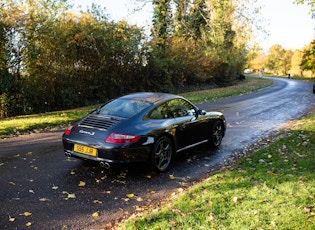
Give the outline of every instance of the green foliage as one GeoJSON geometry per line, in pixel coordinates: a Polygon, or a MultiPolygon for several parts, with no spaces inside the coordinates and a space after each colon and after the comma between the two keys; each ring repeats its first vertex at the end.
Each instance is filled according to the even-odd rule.
{"type": "Polygon", "coordinates": [[[303,57],[302,61],[301,66],[303,70],[309,70],[313,72],[315,72],[315,39],[310,45],[308,49],[306,49],[303,55],[303,57]]]}
{"type": "Polygon", "coordinates": [[[308,4],[306,5],[310,6],[310,11],[313,12],[314,15],[315,9],[315,1],[313,0],[295,0],[294,2],[297,4],[308,4]]]}
{"type": "Polygon", "coordinates": [[[293,55],[293,52],[289,50],[285,50],[284,48],[279,45],[274,45],[269,49],[268,58],[268,62],[266,66],[268,69],[272,70],[276,73],[285,75],[291,67],[291,59],[293,55]]]}
{"type": "Polygon", "coordinates": [[[239,24],[244,20],[238,13],[248,0],[238,0],[239,7],[233,6],[231,0],[218,1],[202,0],[194,1],[192,5],[188,0],[173,0],[153,1],[154,11],[152,22],[152,38],[147,38],[142,28],[128,24],[124,21],[116,22],[108,21],[105,10],[94,4],[87,11],[76,14],[72,12],[67,0],[50,0],[26,1],[4,0],[5,4],[0,9],[0,55],[1,109],[0,113],[1,117],[37,113],[83,106],[101,101],[134,91],[162,91],[170,92],[173,88],[187,84],[211,83],[218,84],[231,84],[239,75],[246,61],[246,44],[248,37],[241,35],[250,23],[246,22],[240,28],[239,24]]]}

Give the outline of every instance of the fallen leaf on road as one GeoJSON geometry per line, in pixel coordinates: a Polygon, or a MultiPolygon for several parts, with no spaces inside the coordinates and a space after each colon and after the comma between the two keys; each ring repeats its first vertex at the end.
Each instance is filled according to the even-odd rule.
{"type": "Polygon", "coordinates": [[[102,201],[97,200],[93,200],[93,203],[95,204],[99,203],[102,203],[102,201]]]}
{"type": "Polygon", "coordinates": [[[58,186],[54,185],[52,187],[53,190],[57,190],[58,188],[58,186]]]}
{"type": "Polygon", "coordinates": [[[9,220],[10,222],[14,222],[15,220],[15,218],[10,216],[9,214],[9,220]]]}
{"type": "Polygon", "coordinates": [[[133,198],[134,196],[134,194],[127,194],[126,196],[129,198],[133,198]]]}
{"type": "Polygon", "coordinates": [[[12,185],[16,185],[15,184],[14,182],[8,182],[8,184],[12,185]]]}
{"type": "Polygon", "coordinates": [[[25,217],[30,216],[33,214],[30,212],[23,212],[25,213],[19,215],[23,216],[27,216],[25,217]]]}
{"type": "Polygon", "coordinates": [[[78,185],[80,187],[82,187],[86,185],[87,184],[83,181],[80,181],[78,185]]]}
{"type": "Polygon", "coordinates": [[[65,191],[63,191],[62,194],[67,194],[67,197],[63,199],[67,200],[70,199],[75,199],[76,197],[77,196],[73,193],[71,194],[65,191]]]}
{"type": "Polygon", "coordinates": [[[31,222],[27,222],[29,223],[25,223],[27,224],[24,226],[29,227],[33,224],[31,222]]]}
{"type": "Polygon", "coordinates": [[[99,212],[94,212],[92,215],[92,217],[99,217],[99,212]]]}
{"type": "Polygon", "coordinates": [[[67,198],[69,199],[73,199],[77,197],[76,196],[75,194],[68,194],[67,198]]]}

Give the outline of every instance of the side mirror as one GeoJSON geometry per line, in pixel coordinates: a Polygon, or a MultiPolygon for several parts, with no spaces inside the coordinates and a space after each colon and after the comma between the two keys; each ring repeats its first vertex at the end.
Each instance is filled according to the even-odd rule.
{"type": "Polygon", "coordinates": [[[199,109],[198,111],[199,115],[206,115],[206,111],[204,110],[199,109]]]}

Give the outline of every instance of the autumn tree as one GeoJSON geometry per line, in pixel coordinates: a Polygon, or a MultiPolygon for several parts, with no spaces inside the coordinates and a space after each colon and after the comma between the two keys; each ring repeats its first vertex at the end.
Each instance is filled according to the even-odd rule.
{"type": "Polygon", "coordinates": [[[313,74],[315,71],[315,40],[313,40],[309,46],[305,51],[303,55],[302,61],[301,64],[301,68],[304,70],[308,70],[312,72],[313,74]]]}
{"type": "Polygon", "coordinates": [[[301,50],[295,50],[293,53],[291,60],[291,66],[290,73],[291,71],[292,75],[296,75],[302,77],[304,76],[303,69],[302,70],[301,65],[303,57],[303,51],[301,50]]]}
{"type": "Polygon", "coordinates": [[[1,62],[1,114],[7,116],[55,110],[65,108],[78,107],[93,102],[103,101],[121,94],[130,92],[138,89],[142,89],[141,76],[145,58],[143,58],[143,31],[136,26],[131,26],[124,22],[108,22],[99,6],[92,6],[89,12],[75,14],[70,12],[65,1],[59,0],[22,1],[18,2],[8,0],[8,4],[0,10],[1,16],[0,22],[1,28],[1,62]]]}
{"type": "Polygon", "coordinates": [[[315,7],[315,0],[295,0],[294,2],[297,4],[308,4],[306,5],[310,6],[310,8],[313,13],[313,17],[314,17],[315,7]]]}
{"type": "Polygon", "coordinates": [[[21,44],[17,38],[20,31],[20,17],[24,8],[18,7],[17,2],[8,0],[1,3],[0,12],[0,81],[1,85],[0,90],[0,117],[4,117],[9,116],[15,113],[15,111],[25,112],[27,109],[25,105],[25,100],[22,95],[23,89],[23,81],[22,76],[23,68],[22,64],[23,60],[23,44],[21,44]]]}
{"type": "Polygon", "coordinates": [[[273,46],[269,48],[268,55],[268,59],[267,68],[271,71],[278,74],[286,74],[287,64],[288,62],[286,54],[286,50],[280,45],[273,45],[273,46]]]}
{"type": "Polygon", "coordinates": [[[153,0],[152,3],[154,9],[153,13],[151,33],[152,40],[148,45],[152,48],[148,54],[148,58],[147,73],[150,77],[147,81],[149,87],[152,87],[154,84],[157,91],[170,91],[172,86],[171,79],[170,71],[169,71],[171,64],[169,61],[169,50],[171,25],[172,21],[171,6],[171,0],[153,0]]]}

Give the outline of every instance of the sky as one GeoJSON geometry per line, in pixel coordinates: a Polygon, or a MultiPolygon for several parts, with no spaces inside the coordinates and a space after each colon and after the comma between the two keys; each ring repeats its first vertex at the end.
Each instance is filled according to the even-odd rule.
{"type": "MultiPolygon", "coordinates": [[[[299,5],[293,4],[293,0],[258,0],[259,4],[263,7],[259,16],[265,20],[264,25],[265,28],[268,33],[260,33],[260,34],[257,40],[262,48],[266,51],[273,45],[280,45],[286,49],[302,49],[304,46],[309,44],[315,37],[315,17],[313,20],[309,12],[310,8],[306,5],[299,5]]],[[[75,4],[84,7],[91,4],[93,2],[105,7],[110,20],[118,21],[123,19],[132,24],[137,24],[141,26],[150,25],[151,21],[152,9],[148,3],[141,11],[135,13],[133,10],[135,7],[135,0],[73,0],[75,4]]]]}

